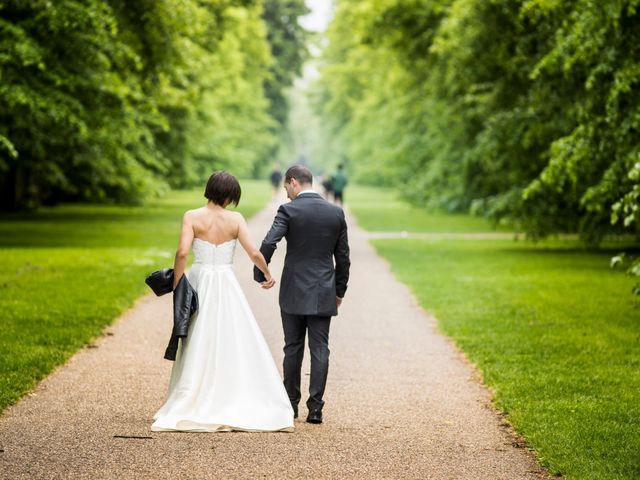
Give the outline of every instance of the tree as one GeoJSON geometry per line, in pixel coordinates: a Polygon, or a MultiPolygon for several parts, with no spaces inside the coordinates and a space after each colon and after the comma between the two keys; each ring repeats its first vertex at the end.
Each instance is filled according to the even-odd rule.
{"type": "Polygon", "coordinates": [[[359,2],[339,1],[325,59],[320,112],[359,172],[396,171],[400,175],[360,176],[386,182],[402,179],[403,187],[413,201],[481,213],[534,235],[579,231],[587,242],[595,244],[607,233],[637,232],[638,177],[634,172],[639,158],[637,137],[640,127],[639,1],[593,0],[556,1],[528,0],[367,0],[359,2]]]}
{"type": "Polygon", "coordinates": [[[307,33],[298,22],[298,18],[310,12],[303,0],[265,0],[262,17],[265,21],[267,28],[267,39],[269,43],[273,62],[269,69],[270,75],[265,81],[265,91],[270,103],[270,113],[281,125],[285,124],[288,113],[288,103],[284,93],[285,88],[291,86],[295,77],[300,75],[302,66],[309,54],[306,47],[307,33]]]}
{"type": "Polygon", "coordinates": [[[163,120],[146,96],[134,73],[139,71],[139,60],[132,49],[118,35],[117,21],[110,6],[105,1],[91,0],[87,2],[3,2],[1,6],[0,29],[3,55],[0,64],[2,83],[0,87],[0,134],[4,139],[2,186],[4,207],[13,207],[53,200],[62,196],[95,198],[120,195],[153,187],[145,175],[145,164],[152,164],[157,171],[167,167],[164,161],[154,156],[150,126],[160,124],[163,120]]]}
{"type": "Polygon", "coordinates": [[[187,186],[216,168],[229,167],[242,176],[251,172],[254,164],[265,157],[275,142],[274,124],[264,89],[272,62],[260,2],[251,0],[147,0],[132,3],[121,0],[61,0],[56,2],[7,0],[0,3],[0,127],[0,208],[12,209],[65,200],[138,202],[171,186],[187,186]]]}
{"type": "Polygon", "coordinates": [[[279,138],[280,142],[274,144],[255,165],[254,174],[258,175],[268,162],[276,158],[278,149],[282,144],[286,143],[286,138],[289,133],[287,122],[291,108],[287,92],[288,88],[293,84],[294,78],[300,75],[302,67],[308,56],[307,44],[308,34],[299,23],[298,18],[310,12],[303,0],[264,0],[264,8],[262,16],[267,28],[267,36],[273,60],[269,68],[269,75],[265,78],[263,83],[265,93],[269,101],[269,113],[277,121],[273,123],[271,130],[273,134],[279,138]]]}

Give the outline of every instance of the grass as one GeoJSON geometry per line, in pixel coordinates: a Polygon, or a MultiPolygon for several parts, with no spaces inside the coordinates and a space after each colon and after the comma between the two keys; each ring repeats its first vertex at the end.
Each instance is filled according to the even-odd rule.
{"type": "MultiPolygon", "coordinates": [[[[174,192],[146,207],[127,207],[92,205],[64,205],[52,208],[44,208],[32,214],[4,215],[0,217],[0,258],[3,268],[0,272],[0,411],[18,400],[58,365],[63,363],[80,348],[90,342],[141,295],[148,292],[143,278],[155,269],[172,265],[183,211],[205,204],[201,190],[174,192]]],[[[265,182],[243,181],[243,196],[239,209],[247,218],[266,205],[270,197],[270,188],[265,182]]]]}
{"type": "Polygon", "coordinates": [[[345,195],[347,205],[353,211],[357,211],[357,220],[359,225],[366,230],[377,232],[383,231],[398,232],[471,233],[483,233],[496,231],[505,231],[504,227],[494,228],[486,219],[465,214],[453,214],[427,210],[412,206],[400,199],[398,194],[388,189],[360,186],[350,186],[345,195]]]}
{"type": "MultiPolygon", "coordinates": [[[[587,251],[572,240],[550,240],[536,244],[509,240],[430,240],[396,239],[373,241],[375,249],[389,261],[396,276],[410,287],[423,307],[436,315],[441,330],[452,338],[482,372],[484,380],[495,392],[494,401],[537,454],[542,464],[553,474],[560,474],[569,479],[640,479],[640,300],[629,293],[634,281],[621,272],[609,268],[609,257],[623,246],[610,244],[598,252],[587,251]]],[[[356,197],[349,207],[359,220],[380,230],[393,230],[401,217],[407,218],[405,230],[430,231],[428,216],[406,216],[407,206],[396,200],[390,208],[385,198],[390,193],[371,190],[371,202],[359,204],[356,197]],[[372,216],[380,201],[385,203],[385,217],[372,216]]],[[[461,230],[464,226],[464,215],[451,220],[461,230]]],[[[469,222],[468,232],[477,231],[477,221],[469,222]]]]}

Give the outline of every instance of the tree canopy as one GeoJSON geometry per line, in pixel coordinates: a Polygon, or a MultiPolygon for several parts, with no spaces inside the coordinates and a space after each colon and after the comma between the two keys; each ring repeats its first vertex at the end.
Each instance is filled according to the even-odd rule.
{"type": "Polygon", "coordinates": [[[277,16],[279,24],[264,20],[278,3],[253,0],[143,0],[129,3],[122,0],[84,0],[34,1],[2,0],[0,4],[0,206],[6,209],[70,200],[137,202],[166,188],[188,186],[215,168],[227,168],[239,175],[247,175],[275,149],[277,126],[288,108],[277,95],[291,79],[284,70],[297,71],[305,53],[303,32],[292,27],[303,12],[303,0],[286,2],[277,16]],[[282,42],[273,32],[283,23],[289,26],[295,42],[286,37],[287,47],[281,54],[282,42]]]}
{"type": "Polygon", "coordinates": [[[318,86],[318,109],[333,141],[331,148],[346,152],[351,168],[361,181],[398,184],[415,203],[441,206],[451,210],[473,210],[537,236],[558,232],[580,232],[585,240],[596,243],[607,233],[640,231],[638,202],[640,194],[640,16],[637,0],[337,0],[335,18],[329,30],[322,78],[318,86]]]}

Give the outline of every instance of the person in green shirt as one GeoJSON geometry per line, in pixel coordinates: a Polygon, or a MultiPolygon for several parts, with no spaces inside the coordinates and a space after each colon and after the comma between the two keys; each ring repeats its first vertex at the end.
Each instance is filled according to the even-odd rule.
{"type": "Polygon", "coordinates": [[[343,206],[343,196],[345,187],[348,183],[348,179],[344,171],[342,164],[339,164],[337,172],[333,175],[331,180],[332,188],[334,196],[334,201],[339,204],[343,206]]]}

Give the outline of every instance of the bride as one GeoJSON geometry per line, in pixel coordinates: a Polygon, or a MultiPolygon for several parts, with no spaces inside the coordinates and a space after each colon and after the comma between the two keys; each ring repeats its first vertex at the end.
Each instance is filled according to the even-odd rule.
{"type": "Polygon", "coordinates": [[[187,337],[181,340],[171,374],[166,401],[153,417],[152,431],[212,432],[237,430],[248,431],[293,431],[293,410],[273,358],[233,271],[233,255],[238,240],[254,263],[265,275],[266,280],[261,286],[266,289],[271,288],[275,282],[261,253],[251,242],[246,222],[240,213],[225,210],[230,203],[237,205],[240,199],[241,189],[236,177],[224,172],[215,172],[208,180],[204,195],[209,200],[206,206],[185,213],[174,268],[174,289],[184,272],[189,251],[193,250],[195,260],[187,278],[197,291],[199,302],[198,312],[191,320],[187,337]]]}

